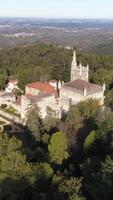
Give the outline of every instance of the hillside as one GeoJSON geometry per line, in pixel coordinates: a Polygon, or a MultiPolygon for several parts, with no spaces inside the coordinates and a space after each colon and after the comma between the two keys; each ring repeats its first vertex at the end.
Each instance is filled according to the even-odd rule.
{"type": "MultiPolygon", "coordinates": [[[[25,85],[26,84],[30,82],[41,80],[45,81],[48,80],[53,79],[64,80],[65,82],[69,81],[70,77],[70,69],[73,51],[68,49],[60,48],[57,46],[51,44],[35,43],[36,44],[24,47],[6,48],[0,51],[0,87],[2,88],[4,87],[4,83],[9,77],[16,78],[19,80],[20,87],[23,89],[25,85]]],[[[91,55],[84,52],[81,55],[81,52],[77,51],[77,60],[86,66],[88,63],[90,67],[90,78],[91,80],[97,70],[102,70],[113,71],[113,56],[103,55],[91,55]]],[[[99,76],[101,75],[99,71],[99,76]]]]}
{"type": "Polygon", "coordinates": [[[103,52],[104,46],[108,46],[107,47],[105,52],[108,54],[111,54],[111,48],[109,45],[112,43],[113,39],[113,20],[107,20],[75,19],[36,19],[28,18],[30,19],[18,18],[0,18],[0,48],[2,49],[6,47],[11,47],[26,46],[31,45],[36,42],[40,42],[58,45],[64,47],[68,47],[73,48],[71,47],[76,46],[79,50],[83,51],[87,51],[89,53],[98,53],[98,48],[101,55],[103,52]]]}

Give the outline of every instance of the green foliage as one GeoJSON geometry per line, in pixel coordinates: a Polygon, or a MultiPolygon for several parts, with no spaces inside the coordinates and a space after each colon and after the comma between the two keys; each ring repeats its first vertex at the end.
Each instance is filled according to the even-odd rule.
{"type": "Polygon", "coordinates": [[[10,138],[5,134],[0,134],[0,159],[4,156],[22,148],[22,144],[20,140],[18,140],[14,137],[10,138]]]}
{"type": "Polygon", "coordinates": [[[36,81],[41,80],[48,80],[56,78],[62,80],[67,81],[69,80],[69,76],[70,68],[71,58],[69,50],[57,47],[53,45],[49,44],[38,43],[33,45],[24,47],[19,47],[7,49],[0,51],[0,70],[1,74],[0,79],[0,87],[3,88],[4,86],[4,80],[6,80],[8,75],[10,74],[12,75],[19,80],[19,88],[24,89],[25,84],[36,81]]]}
{"type": "Polygon", "coordinates": [[[66,124],[71,128],[73,129],[73,132],[78,130],[78,129],[82,127],[82,121],[83,119],[79,110],[77,107],[78,106],[71,106],[69,112],[67,114],[66,120],[66,124]]]}
{"type": "Polygon", "coordinates": [[[64,194],[68,194],[68,199],[71,200],[84,200],[86,199],[82,196],[81,189],[82,185],[81,181],[82,183],[82,177],[81,179],[75,178],[71,178],[68,180],[64,180],[60,185],[60,191],[64,193],[64,194]]]}
{"type": "Polygon", "coordinates": [[[56,174],[54,174],[52,181],[53,185],[57,186],[64,180],[64,176],[59,172],[56,174]]]}
{"type": "Polygon", "coordinates": [[[8,107],[7,107],[3,110],[5,110],[5,112],[11,113],[9,114],[16,115],[18,117],[20,117],[20,114],[14,107],[10,106],[8,107]]]}
{"type": "Polygon", "coordinates": [[[7,123],[3,121],[0,121],[0,125],[3,125],[7,123]]]}
{"type": "Polygon", "coordinates": [[[50,135],[46,133],[42,136],[42,140],[44,144],[49,144],[50,136],[50,135]]]}
{"type": "Polygon", "coordinates": [[[36,165],[37,172],[38,178],[43,178],[50,179],[51,178],[53,174],[53,170],[49,164],[47,163],[40,163],[36,165]]]}
{"type": "Polygon", "coordinates": [[[14,88],[13,93],[15,96],[18,96],[22,95],[22,94],[21,90],[17,89],[15,89],[14,88]]]}
{"type": "Polygon", "coordinates": [[[113,112],[109,115],[108,116],[105,120],[106,121],[102,122],[99,130],[99,135],[101,132],[102,135],[106,135],[108,133],[113,131],[113,112]]]}
{"type": "MultiPolygon", "coordinates": [[[[7,130],[7,134],[0,134],[0,196],[1,200],[32,200],[42,199],[47,200],[83,200],[85,199],[82,193],[82,188],[87,198],[95,200],[106,200],[113,199],[113,136],[113,93],[112,89],[113,85],[113,56],[85,55],[77,54],[77,60],[81,62],[86,66],[88,62],[90,66],[90,80],[101,85],[105,82],[107,86],[105,103],[105,107],[100,107],[97,101],[93,100],[82,102],[76,106],[70,106],[70,111],[66,114],[64,119],[58,120],[55,113],[49,108],[47,117],[42,122],[39,110],[34,104],[28,112],[27,129],[26,133],[17,134],[16,137],[21,138],[22,142],[14,137],[7,130]],[[56,133],[57,129],[61,131],[56,133]],[[29,146],[29,150],[25,148],[29,146]],[[34,142],[34,137],[37,142],[34,142]]],[[[70,66],[72,55],[72,51],[60,48],[53,45],[47,45],[38,43],[31,46],[21,47],[10,49],[5,49],[0,51],[0,89],[4,88],[6,80],[11,76],[18,79],[20,88],[24,89],[25,84],[40,80],[49,80],[55,78],[69,82],[70,66]]]]}
{"type": "Polygon", "coordinates": [[[5,109],[7,108],[7,104],[2,104],[0,107],[0,108],[4,110],[5,109]]]}
{"type": "Polygon", "coordinates": [[[83,118],[80,112],[78,107],[76,106],[71,106],[70,109],[67,114],[64,124],[64,128],[63,128],[67,135],[68,140],[68,144],[71,146],[72,146],[76,143],[77,135],[79,131],[79,128],[80,130],[83,126],[83,118]]]}
{"type": "Polygon", "coordinates": [[[4,74],[0,74],[0,89],[4,89],[5,87],[6,82],[7,78],[8,77],[4,74]]]}
{"type": "Polygon", "coordinates": [[[27,162],[26,157],[22,152],[21,154],[22,147],[22,143],[14,137],[10,138],[5,134],[1,134],[0,137],[0,198],[3,199],[10,200],[14,199],[14,200],[18,199],[20,200],[24,198],[25,196],[25,192],[27,196],[27,192],[29,189],[30,182],[32,182],[33,178],[32,168],[30,164],[27,162]]]}
{"type": "Polygon", "coordinates": [[[113,77],[112,72],[107,70],[108,69],[106,69],[101,68],[97,70],[93,75],[93,81],[98,84],[101,85],[103,85],[103,83],[106,83],[107,88],[111,83],[112,85],[113,77]]]}
{"type": "Polygon", "coordinates": [[[49,106],[47,109],[47,116],[45,118],[43,124],[44,122],[44,127],[47,132],[50,132],[53,128],[53,130],[57,128],[58,126],[59,120],[56,115],[55,111],[53,111],[49,106]]]}
{"type": "Polygon", "coordinates": [[[98,101],[97,100],[93,100],[91,99],[80,103],[79,105],[79,109],[81,113],[81,115],[86,119],[93,118],[98,114],[96,113],[100,110],[98,109],[101,109],[101,106],[100,106],[98,101]]]}
{"type": "Polygon", "coordinates": [[[48,148],[50,155],[51,162],[53,162],[57,164],[60,164],[61,165],[64,159],[65,161],[69,156],[69,155],[67,151],[67,139],[65,133],[59,132],[55,133],[54,133],[51,138],[50,140],[50,144],[49,144],[48,148]]]}
{"type": "Polygon", "coordinates": [[[113,89],[111,90],[110,90],[106,93],[106,97],[105,102],[106,106],[109,106],[112,110],[113,112],[113,89]]]}
{"type": "Polygon", "coordinates": [[[31,171],[31,167],[30,166],[26,161],[26,157],[20,153],[16,151],[14,152],[8,153],[7,155],[3,156],[1,160],[0,171],[0,180],[4,180],[2,179],[9,177],[13,179],[24,177],[27,177],[31,171]]]}
{"type": "Polygon", "coordinates": [[[102,108],[98,110],[96,116],[95,117],[95,121],[98,126],[99,127],[100,127],[102,123],[106,121],[107,118],[108,120],[108,118],[112,113],[111,109],[109,107],[103,106],[105,107],[100,107],[102,108]]]}
{"type": "Polygon", "coordinates": [[[94,200],[107,200],[112,199],[113,195],[113,189],[112,191],[113,183],[113,159],[108,156],[105,161],[105,162],[102,163],[101,168],[98,172],[99,173],[92,174],[91,177],[89,184],[90,185],[87,185],[88,190],[91,197],[93,197],[94,200]]]}
{"type": "Polygon", "coordinates": [[[93,131],[86,137],[84,144],[84,148],[86,149],[90,148],[90,144],[91,146],[94,142],[96,138],[96,133],[97,132],[93,131]]]}
{"type": "Polygon", "coordinates": [[[41,141],[42,124],[42,122],[39,112],[39,110],[36,105],[33,105],[28,112],[27,121],[27,126],[29,130],[32,134],[36,140],[37,141],[41,141]]]}

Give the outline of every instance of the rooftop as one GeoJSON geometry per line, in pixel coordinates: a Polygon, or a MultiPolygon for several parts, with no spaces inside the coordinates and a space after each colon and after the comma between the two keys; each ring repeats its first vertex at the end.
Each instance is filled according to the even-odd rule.
{"type": "Polygon", "coordinates": [[[49,84],[51,83],[39,82],[35,82],[33,83],[27,84],[26,87],[28,87],[40,90],[40,91],[50,93],[51,94],[56,93],[56,92],[55,88],[51,85],[49,84]]]}
{"type": "Polygon", "coordinates": [[[25,94],[24,96],[27,98],[33,103],[38,102],[36,101],[41,101],[42,99],[47,98],[53,96],[52,94],[46,93],[40,93],[37,95],[25,94]]]}
{"type": "Polygon", "coordinates": [[[84,89],[86,89],[87,93],[87,94],[91,94],[96,93],[103,91],[103,87],[92,83],[88,82],[84,80],[77,79],[77,80],[67,83],[62,87],[67,87],[73,90],[74,91],[78,92],[79,93],[84,93],[84,89]]]}

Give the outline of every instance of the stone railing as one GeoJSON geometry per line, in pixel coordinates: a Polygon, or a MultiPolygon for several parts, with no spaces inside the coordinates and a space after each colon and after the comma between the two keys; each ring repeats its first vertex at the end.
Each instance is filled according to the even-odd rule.
{"type": "Polygon", "coordinates": [[[9,121],[12,121],[19,124],[24,125],[24,123],[22,119],[12,114],[6,112],[2,110],[0,110],[0,116],[1,116],[9,121]]]}

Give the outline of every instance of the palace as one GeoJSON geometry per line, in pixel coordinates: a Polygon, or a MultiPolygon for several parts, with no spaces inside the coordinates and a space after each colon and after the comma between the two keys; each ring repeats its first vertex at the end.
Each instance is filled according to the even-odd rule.
{"type": "Polygon", "coordinates": [[[31,107],[34,103],[37,107],[39,107],[41,118],[45,118],[47,114],[47,108],[49,107],[56,112],[56,116],[60,118],[62,114],[62,112],[67,112],[69,109],[70,105],[75,105],[82,101],[85,101],[89,99],[95,99],[99,101],[100,105],[104,105],[104,100],[105,84],[102,85],[104,86],[97,85],[89,82],[89,66],[87,65],[86,67],[81,64],[77,65],[77,61],[76,52],[74,49],[72,64],[71,62],[71,69],[70,82],[66,83],[60,81],[54,80],[52,80],[48,82],[38,82],[30,83],[25,86],[25,94],[23,94],[19,97],[16,97],[13,92],[14,89],[18,89],[18,85],[17,87],[18,81],[16,80],[11,80],[8,84],[8,85],[5,89],[5,91],[1,91],[0,94],[0,105],[1,107],[4,103],[8,107],[12,107],[20,114],[21,120],[26,121],[28,112],[31,107]]]}
{"type": "Polygon", "coordinates": [[[71,74],[70,81],[71,82],[63,84],[60,90],[60,104],[63,110],[68,111],[69,109],[70,103],[74,105],[78,104],[79,102],[88,100],[89,99],[95,99],[99,101],[100,105],[102,105],[104,104],[104,100],[105,84],[102,85],[104,86],[97,85],[89,82],[89,67],[88,65],[85,67],[81,65],[81,62],[78,67],[77,63],[76,52],[77,51],[74,51],[73,56],[73,58],[71,66],[71,74]]]}

